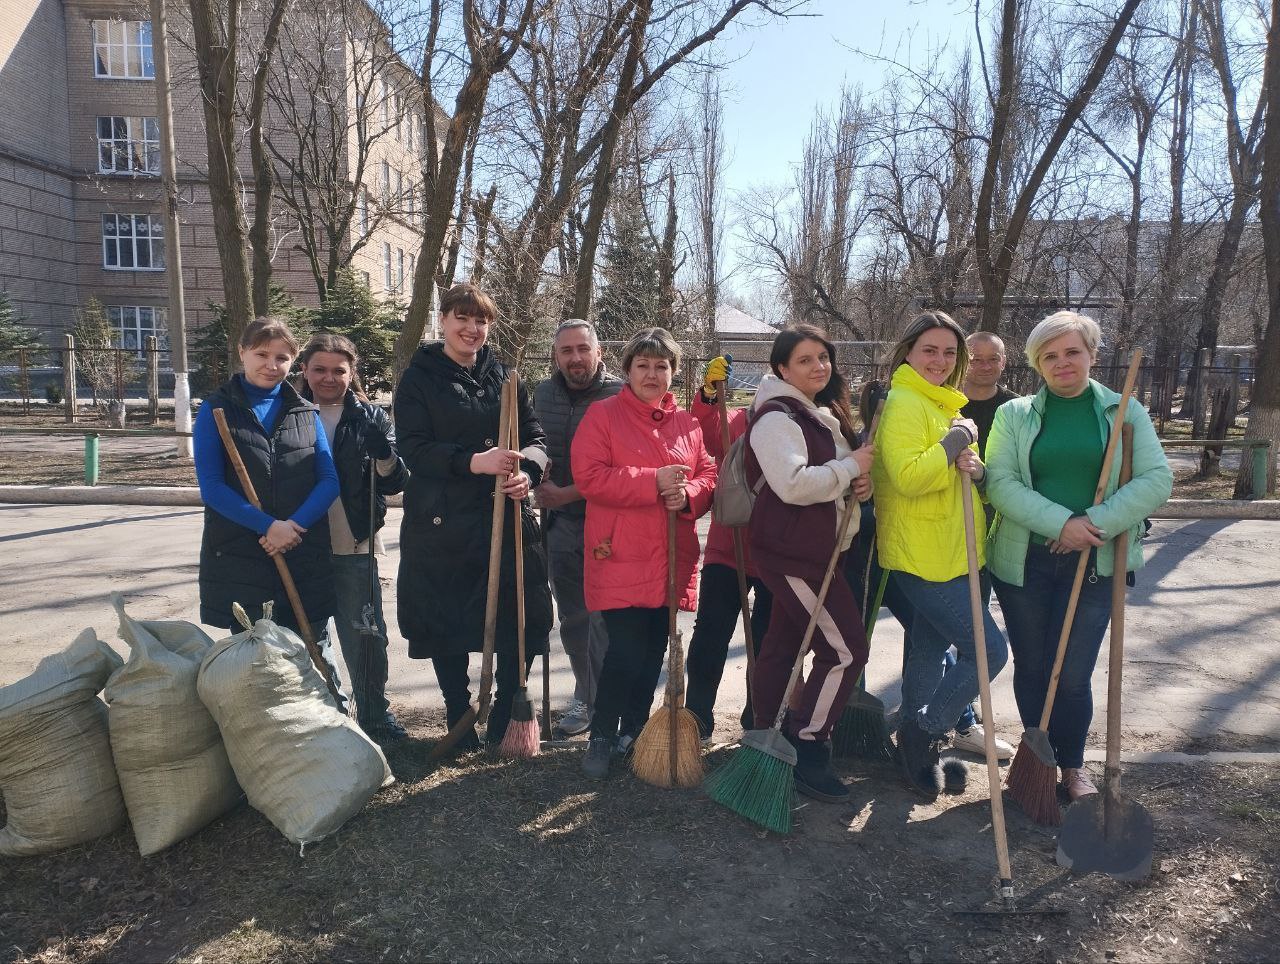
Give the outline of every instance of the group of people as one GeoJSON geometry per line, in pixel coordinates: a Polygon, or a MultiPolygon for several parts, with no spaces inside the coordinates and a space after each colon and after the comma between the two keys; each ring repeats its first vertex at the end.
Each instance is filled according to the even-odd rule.
{"type": "MultiPolygon", "coordinates": [[[[888,384],[868,382],[855,405],[831,340],[819,328],[796,324],[778,333],[751,407],[728,411],[719,396],[731,373],[727,357],[712,359],[689,412],[678,406],[671,390],[681,348],[664,328],[645,328],[626,343],[618,376],[607,371],[593,326],[575,318],[559,324],[553,339],[554,372],[531,393],[518,383],[516,434],[500,445],[500,399],[510,373],[488,341],[498,307],[477,285],[459,283],[441,299],[441,341],[420,346],[396,388],[392,420],[360,392],[355,347],[341,335],[317,334],[302,350],[284,325],[266,318],[253,322],[239,342],[243,370],[206,399],[195,426],[197,472],[207,508],[200,574],[202,622],[229,628],[233,600],[250,607],[274,600],[277,622],[297,627],[270,556],[285,552],[311,623],[334,619],[361,726],[379,740],[405,738],[386,703],[386,635],[379,598],[366,598],[388,493],[405,492],[396,614],[412,658],[431,659],[451,729],[471,706],[469,654],[482,648],[495,490],[506,508],[495,645],[497,689],[484,740],[496,746],[506,730],[518,678],[514,525],[523,529],[525,660],[546,652],[554,618],[572,669],[575,693],[556,724],[565,735],[589,734],[583,770],[602,780],[648,720],[666,649],[668,580],[673,574],[680,608],[697,614],[689,649],[687,703],[709,741],[718,691],[741,608],[733,531],[712,520],[704,552],[695,525],[712,505],[725,442],[742,438],[745,476],[754,497],[743,556],[757,652],[742,727],[768,728],[786,700],[784,732],[797,751],[796,788],[820,801],[841,802],[849,793],[831,765],[830,738],[869,657],[863,611],[882,597],[904,629],[902,700],[896,734],[899,766],[910,789],[931,800],[943,789],[938,753],[946,740],[979,751],[985,734],[971,707],[978,691],[961,485],[986,509],[978,545],[983,590],[999,599],[1009,641],[983,605],[988,673],[994,678],[1013,651],[1015,696],[1023,726],[1038,726],[1079,552],[1090,559],[1048,730],[1071,799],[1095,792],[1082,761],[1092,710],[1091,678],[1109,618],[1111,567],[1141,568],[1141,523],[1170,495],[1172,476],[1147,412],[1130,403],[1132,478],[1121,486],[1117,457],[1098,503],[1093,500],[1120,396],[1090,377],[1102,334],[1093,319],[1061,311],[1039,322],[1026,341],[1026,357],[1045,383],[1034,396],[1016,397],[1000,384],[1005,346],[991,333],[969,335],[944,312],[927,311],[910,322],[888,359],[888,384]],[[212,424],[212,409],[222,408],[262,503],[256,510],[245,497],[212,424]],[[843,572],[821,600],[807,673],[791,693],[786,684],[833,556],[843,572]],[[365,603],[374,604],[382,639],[355,630],[365,603]],[[1112,539],[1130,533],[1128,559],[1114,560],[1112,539]],[[300,391],[285,378],[301,359],[300,391]]],[[[481,746],[473,729],[456,745],[463,751],[481,746]]]]}

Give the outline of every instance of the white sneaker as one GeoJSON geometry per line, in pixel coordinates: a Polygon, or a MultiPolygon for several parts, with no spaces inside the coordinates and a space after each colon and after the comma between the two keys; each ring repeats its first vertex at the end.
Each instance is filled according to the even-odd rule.
{"type": "Polygon", "coordinates": [[[573,698],[557,721],[557,728],[566,735],[571,736],[581,734],[589,728],[591,720],[591,711],[585,702],[573,698]]]}
{"type": "MultiPolygon", "coordinates": [[[[981,756],[985,756],[985,732],[982,724],[976,724],[966,731],[956,730],[952,739],[952,748],[967,752],[981,756]]],[[[1003,761],[1008,760],[1014,755],[1014,748],[1007,742],[996,736],[994,741],[997,760],[1003,761]]]]}

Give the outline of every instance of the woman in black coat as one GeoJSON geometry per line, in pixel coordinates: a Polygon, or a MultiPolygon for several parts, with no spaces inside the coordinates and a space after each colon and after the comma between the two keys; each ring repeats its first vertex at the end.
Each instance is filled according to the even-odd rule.
{"type": "MultiPolygon", "coordinates": [[[[404,497],[397,607],[400,632],[408,639],[410,658],[431,659],[444,697],[450,727],[465,713],[471,701],[468,654],[482,650],[495,474],[513,473],[503,487],[523,526],[527,661],[546,651],[552,620],[551,600],[537,520],[527,498],[530,487],[539,484],[547,464],[544,436],[523,383],[518,393],[519,437],[508,450],[498,448],[501,387],[509,371],[486,341],[497,307],[475,284],[453,285],[441,302],[442,341],[419,348],[397,387],[394,409],[399,451],[411,473],[404,497]]],[[[513,519],[509,513],[504,528],[496,643],[497,689],[485,737],[495,746],[505,733],[517,679],[513,519]]],[[[456,745],[463,750],[479,747],[474,732],[456,745]]]]}

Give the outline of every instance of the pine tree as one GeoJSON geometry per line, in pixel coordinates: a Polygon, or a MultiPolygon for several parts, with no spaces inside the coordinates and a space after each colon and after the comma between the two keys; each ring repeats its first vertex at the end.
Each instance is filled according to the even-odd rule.
{"type": "Polygon", "coordinates": [[[6,291],[0,290],[0,359],[7,359],[21,350],[31,351],[40,347],[40,340],[29,328],[22,324],[24,318],[18,312],[6,291]]]}
{"type": "Polygon", "coordinates": [[[640,195],[635,190],[618,190],[615,195],[610,221],[610,240],[604,251],[602,271],[604,283],[596,300],[596,323],[601,340],[625,340],[638,330],[660,324],[659,254],[648,229],[640,195]]]}
{"type": "Polygon", "coordinates": [[[389,391],[392,387],[393,346],[403,317],[403,307],[397,303],[379,301],[352,269],[340,271],[324,302],[312,315],[311,323],[315,331],[327,331],[344,335],[355,343],[360,359],[357,373],[366,392],[389,391]]]}

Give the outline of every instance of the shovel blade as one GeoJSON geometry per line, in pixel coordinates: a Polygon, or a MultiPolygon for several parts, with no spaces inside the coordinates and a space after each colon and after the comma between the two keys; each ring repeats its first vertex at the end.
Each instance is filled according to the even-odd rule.
{"type": "Polygon", "coordinates": [[[1074,802],[1067,811],[1058,839],[1057,864],[1078,874],[1099,872],[1118,880],[1133,881],[1144,879],[1150,874],[1152,865],[1154,830],[1151,815],[1138,802],[1115,796],[1108,802],[1106,793],[1098,793],[1074,802]]]}

